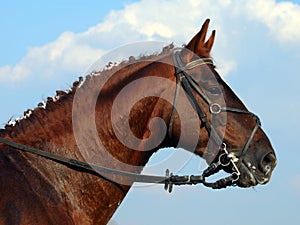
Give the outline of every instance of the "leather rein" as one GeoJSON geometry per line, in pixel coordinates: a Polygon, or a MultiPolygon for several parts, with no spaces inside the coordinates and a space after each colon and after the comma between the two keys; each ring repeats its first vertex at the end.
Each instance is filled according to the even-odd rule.
{"type": "Polygon", "coordinates": [[[239,163],[241,157],[245,154],[251,143],[257,130],[260,126],[260,121],[258,117],[251,112],[234,108],[227,107],[223,107],[216,103],[212,103],[198,85],[186,71],[190,70],[196,67],[203,65],[214,64],[211,58],[201,58],[191,62],[184,66],[179,55],[179,51],[174,51],[174,60],[176,80],[176,88],[172,113],[169,125],[169,135],[171,135],[179,87],[182,86],[189,98],[189,100],[194,107],[202,123],[215,144],[219,146],[219,152],[216,157],[216,158],[201,175],[184,175],[186,176],[173,175],[167,168],[165,176],[158,176],[138,174],[100,166],[74,159],[50,153],[43,150],[23,145],[0,137],[0,142],[6,145],[21,151],[37,155],[66,166],[74,170],[94,175],[100,177],[113,183],[123,190],[122,186],[108,177],[108,175],[114,175],[128,178],[133,182],[145,183],[164,184],[164,188],[171,193],[174,185],[191,185],[202,184],[207,187],[218,189],[224,188],[235,185],[239,178],[240,174],[237,164],[239,163]],[[229,112],[252,115],[256,121],[256,125],[242,150],[238,155],[227,152],[226,145],[219,136],[207,118],[207,116],[198,102],[194,94],[193,89],[209,106],[210,112],[212,116],[215,116],[222,112],[229,112]],[[221,179],[215,182],[207,182],[206,178],[220,171],[220,170],[231,166],[231,172],[230,176],[221,179]]]}

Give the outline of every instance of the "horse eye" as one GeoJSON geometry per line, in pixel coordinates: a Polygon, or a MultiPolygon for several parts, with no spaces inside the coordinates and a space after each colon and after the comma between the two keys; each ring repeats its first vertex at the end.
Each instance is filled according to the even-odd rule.
{"type": "Polygon", "coordinates": [[[211,87],[210,87],[206,90],[208,94],[214,97],[217,97],[221,95],[222,93],[221,89],[219,88],[221,87],[215,86],[211,87]]]}

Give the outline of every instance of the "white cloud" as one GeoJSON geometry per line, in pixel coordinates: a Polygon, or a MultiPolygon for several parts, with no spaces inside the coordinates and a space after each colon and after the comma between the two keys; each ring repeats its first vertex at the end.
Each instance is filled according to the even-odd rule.
{"type": "MultiPolygon", "coordinates": [[[[185,43],[198,31],[205,18],[210,17],[212,21],[212,26],[218,33],[216,47],[213,53],[221,72],[225,75],[236,69],[238,65],[237,61],[232,54],[237,46],[232,44],[241,37],[240,27],[247,27],[251,23],[261,23],[266,27],[274,39],[284,43],[299,43],[300,37],[300,30],[298,26],[300,19],[300,6],[289,2],[276,3],[275,0],[220,0],[216,1],[202,0],[176,0],[172,1],[162,0],[142,0],[126,6],[123,10],[111,11],[103,22],[96,25],[81,33],[64,32],[53,42],[43,46],[31,48],[21,61],[14,66],[10,65],[0,67],[0,83],[7,83],[21,81],[28,77],[41,76],[63,76],[63,73],[81,73],[94,62],[106,51],[130,42],[150,40],[159,40],[167,42],[174,42],[178,45],[185,43]]],[[[250,32],[255,32],[258,37],[262,31],[251,28],[250,32]]]]}
{"type": "Polygon", "coordinates": [[[101,49],[93,48],[88,45],[88,43],[80,43],[80,40],[76,34],[69,32],[65,32],[55,41],[44,46],[31,48],[21,61],[17,65],[13,66],[7,65],[0,68],[0,83],[5,83],[21,81],[28,77],[33,76],[39,77],[42,76],[57,76],[66,71],[76,73],[80,72],[96,58],[98,58],[103,52],[101,49]]]}
{"type": "Polygon", "coordinates": [[[250,18],[260,21],[265,24],[268,28],[272,36],[282,42],[286,43],[291,42],[295,42],[299,43],[300,35],[300,29],[298,29],[299,25],[300,17],[300,6],[291,2],[282,2],[278,3],[274,0],[264,0],[262,1],[255,1],[254,5],[252,1],[247,1],[246,7],[245,7],[250,18]]]}

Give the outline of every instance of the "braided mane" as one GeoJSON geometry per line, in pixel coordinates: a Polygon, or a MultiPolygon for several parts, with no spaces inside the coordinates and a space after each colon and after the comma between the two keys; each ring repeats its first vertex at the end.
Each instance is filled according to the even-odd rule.
{"type": "Polygon", "coordinates": [[[47,97],[47,100],[42,102],[38,103],[36,108],[24,111],[23,116],[15,120],[11,120],[5,125],[5,129],[0,129],[0,136],[5,136],[7,135],[13,138],[20,134],[24,134],[28,129],[33,129],[32,125],[36,123],[43,124],[43,119],[50,113],[60,109],[68,102],[72,102],[76,90],[82,86],[92,86],[97,85],[97,80],[99,76],[107,75],[114,73],[122,68],[130,68],[127,72],[124,69],[124,77],[132,72],[133,67],[130,67],[130,65],[135,64],[134,71],[139,69],[146,64],[142,64],[138,67],[136,63],[144,62],[149,64],[154,61],[157,60],[167,54],[170,54],[174,46],[175,45],[171,44],[162,49],[161,53],[148,55],[143,55],[137,58],[130,56],[128,60],[125,60],[118,64],[110,62],[100,71],[94,71],[89,74],[84,78],[80,76],[78,80],[74,81],[72,87],[67,90],[57,90],[55,97],[47,97]]]}

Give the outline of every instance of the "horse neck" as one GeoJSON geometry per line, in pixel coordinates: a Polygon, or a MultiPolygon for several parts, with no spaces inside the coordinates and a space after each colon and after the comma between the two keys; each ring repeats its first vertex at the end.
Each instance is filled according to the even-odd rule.
{"type": "Polygon", "coordinates": [[[159,58],[160,62],[154,61],[143,61],[117,68],[116,70],[106,72],[98,76],[89,78],[80,88],[77,92],[74,98],[73,119],[73,125],[74,131],[79,148],[89,162],[100,165],[133,172],[140,172],[151,156],[155,151],[164,146],[165,142],[166,126],[161,123],[157,123],[153,122],[153,118],[160,117],[164,124],[168,123],[171,112],[171,104],[167,104],[160,98],[167,91],[173,93],[168,95],[173,98],[174,92],[174,70],[170,65],[172,58],[169,53],[168,57],[164,56],[159,58]],[[162,80],[168,80],[166,85],[162,85],[162,80]]]}
{"type": "MultiPolygon", "coordinates": [[[[116,67],[108,71],[101,72],[99,76],[88,76],[86,80],[80,87],[74,86],[72,91],[67,94],[63,92],[60,97],[49,98],[45,107],[39,107],[33,110],[30,116],[18,121],[14,126],[7,125],[5,131],[0,133],[4,137],[18,143],[41,149],[60,155],[102,165],[124,168],[125,164],[137,166],[144,166],[155,151],[164,146],[162,127],[158,124],[151,125],[152,118],[159,117],[167,124],[171,113],[171,104],[166,104],[160,98],[166,90],[171,90],[173,98],[174,80],[171,51],[166,53],[143,60],[123,66],[116,67]],[[156,96],[132,105],[128,104],[128,99],[138,93],[145,94],[146,90],[151,90],[148,95],[139,97],[156,96]],[[124,165],[111,164],[111,160],[102,160],[106,158],[112,156],[118,160],[124,162],[124,165]],[[125,98],[120,100],[118,93],[129,86],[125,98]],[[161,84],[161,80],[152,78],[154,76],[169,80],[167,87],[161,84]],[[136,140],[134,146],[129,146],[121,142],[132,139],[136,140]],[[134,86],[130,86],[132,82],[139,78],[143,78],[134,86]],[[126,115],[126,110],[133,106],[130,114],[126,115]],[[93,103],[92,96],[97,96],[93,103]],[[129,122],[130,130],[126,129],[129,122]],[[81,93],[85,93],[82,98],[81,93]]],[[[26,155],[30,158],[36,157],[26,155]]]]}
{"type": "MultiPolygon", "coordinates": [[[[132,69],[128,71],[120,71],[102,88],[99,97],[92,103],[92,94],[86,98],[77,98],[78,93],[83,93],[86,87],[90,87],[94,94],[99,95],[99,88],[94,80],[101,80],[105,75],[92,78],[77,89],[76,94],[72,92],[56,102],[49,101],[45,108],[38,108],[26,119],[20,121],[13,127],[8,125],[5,132],[1,132],[1,136],[19,143],[49,151],[56,154],[122,170],[140,172],[149,159],[153,152],[163,146],[160,139],[162,135],[157,135],[161,129],[160,125],[154,124],[149,132],[150,120],[155,117],[160,117],[167,123],[172,106],[166,111],[164,107],[165,103],[158,98],[147,98],[143,101],[136,103],[128,116],[122,112],[127,105],[121,104],[115,109],[118,117],[111,118],[114,104],[119,92],[131,82],[139,77],[147,77],[164,73],[165,78],[172,74],[169,69],[162,65],[149,63],[138,64],[138,69],[132,69]],[[130,147],[121,142],[127,139],[130,133],[139,140],[130,147]],[[123,128],[124,122],[131,124],[131,131],[124,132],[123,128]],[[143,141],[151,137],[150,143],[155,143],[154,147],[143,141]],[[115,132],[119,130],[122,136],[117,136],[115,132]],[[74,110],[74,106],[80,105],[79,110],[74,110]],[[93,110],[89,112],[91,105],[93,110]]],[[[132,183],[125,179],[117,180],[121,185],[99,178],[73,170],[67,167],[40,157],[29,154],[24,154],[0,144],[0,166],[2,170],[0,180],[4,184],[0,186],[0,207],[10,204],[10,199],[16,199],[12,208],[19,208],[18,212],[22,218],[22,224],[33,224],[32,219],[39,221],[50,221],[57,224],[63,220],[66,224],[73,224],[73,220],[80,224],[106,224],[124,197],[132,183]],[[25,207],[29,205],[35,205],[34,209],[25,207]]],[[[128,93],[135,93],[149,88],[153,89],[157,97],[161,96],[166,88],[149,87],[149,81],[145,79],[139,86],[139,90],[132,88],[128,93]]],[[[7,215],[0,218],[11,218],[7,215]]]]}

